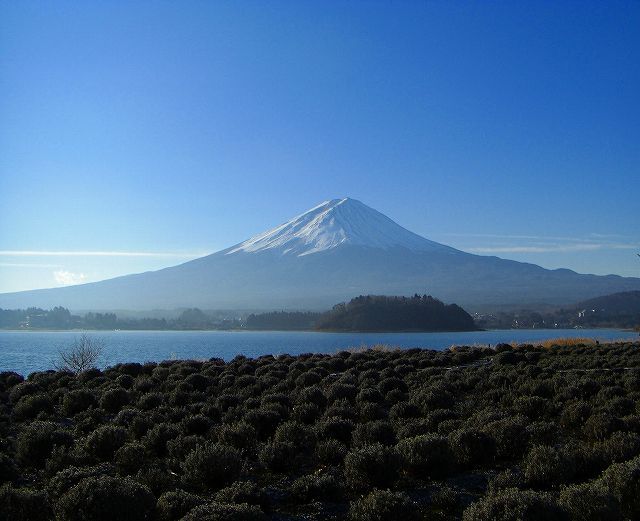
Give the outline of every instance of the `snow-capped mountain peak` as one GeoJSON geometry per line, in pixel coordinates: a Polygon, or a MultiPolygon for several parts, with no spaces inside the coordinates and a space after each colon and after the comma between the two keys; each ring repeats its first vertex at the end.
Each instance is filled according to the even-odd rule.
{"type": "Polygon", "coordinates": [[[354,199],[345,198],[326,201],[285,223],[266,232],[257,235],[229,249],[226,254],[271,250],[286,254],[301,256],[322,252],[343,245],[355,245],[386,249],[396,247],[402,247],[415,251],[425,251],[448,247],[428,240],[402,227],[381,213],[354,199]]]}

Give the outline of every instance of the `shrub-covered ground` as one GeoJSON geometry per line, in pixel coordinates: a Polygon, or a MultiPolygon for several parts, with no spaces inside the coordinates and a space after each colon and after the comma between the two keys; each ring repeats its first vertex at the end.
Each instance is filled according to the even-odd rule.
{"type": "Polygon", "coordinates": [[[263,519],[442,520],[613,520],[640,519],[640,343],[585,346],[463,348],[442,352],[426,350],[384,350],[246,359],[127,364],[77,374],[51,371],[31,374],[26,380],[14,373],[0,373],[0,520],[259,520],[263,519]]]}

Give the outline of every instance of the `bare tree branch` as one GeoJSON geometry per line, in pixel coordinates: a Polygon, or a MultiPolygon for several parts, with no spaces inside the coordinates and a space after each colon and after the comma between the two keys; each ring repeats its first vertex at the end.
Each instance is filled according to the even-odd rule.
{"type": "Polygon", "coordinates": [[[66,348],[62,348],[58,350],[58,358],[55,365],[58,370],[63,370],[70,371],[76,374],[95,367],[104,350],[104,343],[101,339],[93,338],[86,334],[84,334],[78,339],[76,338],[70,346],[66,348]]]}

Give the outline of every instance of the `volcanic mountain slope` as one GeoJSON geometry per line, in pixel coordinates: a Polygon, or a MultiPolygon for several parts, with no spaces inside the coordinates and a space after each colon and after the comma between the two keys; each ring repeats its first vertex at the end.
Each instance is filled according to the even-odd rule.
{"type": "Polygon", "coordinates": [[[513,305],[519,308],[541,304],[564,304],[619,291],[640,290],[640,279],[615,276],[582,275],[566,269],[548,270],[532,264],[470,254],[429,240],[407,230],[379,212],[354,199],[344,198],[325,202],[275,228],[222,251],[170,268],[69,287],[0,294],[0,308],[12,308],[65,306],[73,310],[99,310],[128,309],[133,310],[170,309],[195,306],[208,309],[322,309],[361,294],[405,295],[430,293],[447,302],[455,302],[471,310],[513,305]]]}

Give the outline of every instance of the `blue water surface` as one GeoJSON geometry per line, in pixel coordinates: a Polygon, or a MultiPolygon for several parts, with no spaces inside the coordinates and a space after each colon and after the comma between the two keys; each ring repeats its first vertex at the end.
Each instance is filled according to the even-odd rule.
{"type": "MultiPolygon", "coordinates": [[[[401,348],[420,347],[440,350],[455,345],[494,345],[501,342],[516,342],[523,343],[561,337],[585,337],[603,340],[638,339],[638,333],[613,329],[540,329],[536,330],[495,330],[476,332],[402,333],[353,333],[285,332],[210,331],[96,331],[86,332],[90,336],[100,339],[105,346],[101,367],[123,362],[160,361],[170,359],[205,359],[217,357],[229,360],[239,354],[252,357],[268,354],[334,353],[349,348],[384,344],[401,348]]],[[[0,331],[0,371],[15,371],[22,374],[53,368],[60,349],[64,349],[81,336],[82,332],[74,331],[47,332],[33,331],[0,331]]]]}

